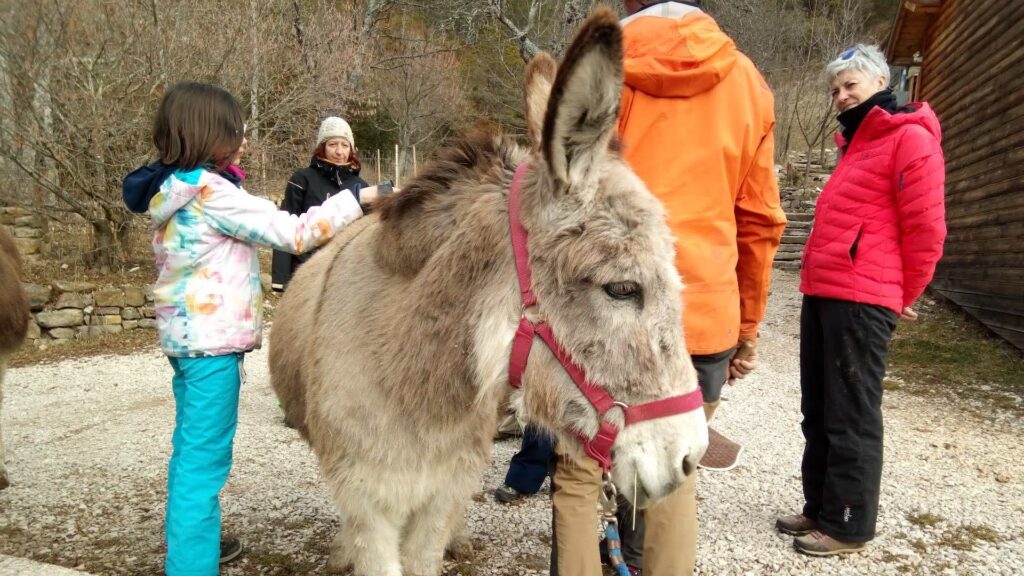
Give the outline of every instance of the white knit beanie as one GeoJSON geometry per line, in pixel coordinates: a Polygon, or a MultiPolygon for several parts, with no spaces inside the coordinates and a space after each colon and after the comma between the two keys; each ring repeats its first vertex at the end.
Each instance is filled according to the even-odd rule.
{"type": "Polygon", "coordinates": [[[355,149],[355,144],[353,134],[350,126],[344,119],[332,116],[324,119],[319,128],[317,139],[316,147],[333,138],[343,138],[347,140],[352,148],[355,149]]]}

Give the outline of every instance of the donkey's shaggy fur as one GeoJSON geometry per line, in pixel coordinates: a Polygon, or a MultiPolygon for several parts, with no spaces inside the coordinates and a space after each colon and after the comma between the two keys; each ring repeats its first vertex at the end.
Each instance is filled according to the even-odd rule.
{"type": "MultiPolygon", "coordinates": [[[[462,543],[463,504],[478,486],[480,473],[488,461],[498,406],[507,393],[507,369],[512,338],[522,312],[548,320],[564,348],[596,384],[630,405],[695,390],[697,384],[681,331],[680,281],[673,265],[673,243],[660,205],[611,148],[621,83],[621,36],[614,14],[601,9],[584,25],[559,69],[548,55],[541,55],[527,67],[525,105],[532,147],[527,150],[492,128],[479,128],[447,149],[401,192],[378,205],[378,214],[359,220],[298,270],[277,310],[270,351],[272,383],[290,419],[313,447],[330,491],[345,519],[330,556],[333,569],[354,564],[357,575],[438,575],[446,542],[462,543]],[[529,234],[530,263],[539,306],[522,311],[509,235],[508,190],[517,164],[531,164],[522,186],[522,221],[529,234]]],[[[706,448],[707,434],[702,411],[626,426],[615,444],[613,476],[625,493],[632,494],[634,476],[642,502],[661,497],[678,486],[706,448]]],[[[579,441],[564,430],[568,425],[591,437],[599,426],[599,417],[545,346],[534,346],[515,402],[522,416],[546,428],[579,456],[579,441]]],[[[606,418],[622,426],[622,411],[612,410],[606,418]]]]}
{"type": "MultiPolygon", "coordinates": [[[[27,332],[30,315],[29,300],[20,282],[21,264],[18,252],[13,240],[4,228],[0,227],[0,408],[2,408],[3,390],[3,381],[7,357],[12,352],[24,341],[27,332]]],[[[2,433],[0,428],[0,489],[6,488],[9,484],[4,462],[5,455],[2,433]]]]}

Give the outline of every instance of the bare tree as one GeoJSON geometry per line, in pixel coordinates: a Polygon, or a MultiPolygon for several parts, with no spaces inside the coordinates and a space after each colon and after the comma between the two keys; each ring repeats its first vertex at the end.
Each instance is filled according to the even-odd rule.
{"type": "MultiPolygon", "coordinates": [[[[453,49],[446,49],[443,36],[416,25],[405,25],[401,31],[402,41],[396,44],[387,56],[376,63],[372,82],[375,89],[378,106],[387,122],[378,128],[395,134],[400,150],[406,151],[415,146],[432,150],[453,128],[462,124],[466,117],[467,103],[464,97],[463,82],[459,73],[457,55],[453,49]]],[[[400,158],[399,165],[404,173],[409,171],[400,158]]]]}
{"type": "Polygon", "coordinates": [[[0,154],[20,170],[37,192],[21,199],[38,210],[55,216],[68,211],[83,217],[92,228],[95,246],[86,254],[98,264],[110,264],[116,256],[118,241],[126,226],[127,217],[116,192],[127,161],[143,142],[139,128],[146,121],[116,105],[152,88],[147,70],[135,68],[139,52],[139,37],[130,33],[141,25],[141,12],[135,9],[119,19],[104,10],[85,10],[79,7],[53,2],[19,6],[6,23],[32,33],[4,34],[0,50],[5,54],[6,96],[13,103],[0,125],[0,154]]]}
{"type": "MultiPolygon", "coordinates": [[[[480,117],[522,132],[521,91],[524,62],[541,49],[559,56],[579,24],[598,2],[594,0],[252,0],[216,4],[201,0],[137,0],[131,3],[102,0],[0,0],[0,185],[4,186],[4,199],[66,221],[79,216],[91,229],[92,245],[81,252],[96,266],[111,265],[122,252],[121,243],[135,221],[120,203],[120,180],[130,169],[153,158],[149,135],[151,116],[165,89],[177,81],[196,80],[220,84],[236,94],[248,116],[250,190],[272,192],[290,171],[307,161],[317,125],[329,113],[362,119],[362,129],[379,143],[428,151],[453,130],[480,117]]],[[[780,156],[790,148],[822,146],[833,123],[818,75],[826,60],[879,22],[876,7],[892,0],[708,0],[709,10],[765,74],[776,93],[780,156]]]]}
{"type": "Polygon", "coordinates": [[[69,213],[82,217],[91,226],[93,245],[82,253],[95,266],[109,266],[120,259],[121,242],[131,220],[120,199],[120,180],[130,169],[153,158],[149,140],[150,118],[166,87],[180,80],[206,80],[226,86],[238,97],[247,112],[253,165],[263,177],[292,170],[308,154],[309,142],[321,117],[328,111],[338,111],[361,98],[350,89],[350,72],[338,63],[350,61],[354,38],[350,30],[337,25],[352,15],[339,12],[331,2],[302,2],[303,7],[317,14],[301,24],[302,36],[297,38],[294,5],[289,0],[250,0],[228,15],[223,7],[196,0],[136,3],[111,3],[100,0],[43,0],[38,3],[21,2],[2,4],[4,33],[0,41],[3,63],[2,100],[12,104],[0,110],[0,157],[5,159],[17,187],[16,202],[65,221],[69,213]]]}
{"type": "Polygon", "coordinates": [[[830,58],[864,36],[871,12],[865,5],[879,0],[745,0],[738,2],[727,0],[709,0],[708,9],[742,49],[763,72],[776,96],[776,155],[781,161],[791,149],[813,150],[824,146],[828,135],[835,125],[822,78],[822,70],[830,58]]]}

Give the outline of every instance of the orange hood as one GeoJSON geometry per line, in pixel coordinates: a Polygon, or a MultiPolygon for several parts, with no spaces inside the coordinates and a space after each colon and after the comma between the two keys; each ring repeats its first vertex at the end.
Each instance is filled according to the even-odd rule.
{"type": "Polygon", "coordinates": [[[694,12],[678,19],[655,16],[643,16],[625,24],[629,33],[625,35],[624,58],[625,84],[637,90],[658,97],[690,97],[708,91],[728,76],[738,61],[739,53],[733,41],[724,34],[712,18],[701,12],[694,12]]]}

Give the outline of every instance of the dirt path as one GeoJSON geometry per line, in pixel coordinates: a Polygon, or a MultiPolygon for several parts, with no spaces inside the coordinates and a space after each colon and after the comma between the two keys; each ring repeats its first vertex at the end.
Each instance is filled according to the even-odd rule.
{"type": "MultiPolygon", "coordinates": [[[[797,355],[798,294],[793,274],[778,274],[762,335],[762,368],[755,378],[727,390],[717,427],[747,446],[742,466],[730,473],[702,474],[699,492],[701,503],[700,574],[1024,574],[1024,452],[1021,422],[987,424],[955,406],[896,392],[885,396],[886,449],[878,539],[867,553],[842,559],[810,559],[793,553],[789,539],[773,533],[773,518],[800,505],[799,464],[801,449],[797,355]]],[[[167,362],[156,350],[122,357],[100,357],[10,370],[2,415],[13,487],[0,493],[0,554],[29,558],[99,574],[160,574],[165,473],[173,411],[167,362]]],[[[321,573],[338,518],[326,497],[310,452],[294,432],[282,426],[277,403],[269,387],[265,350],[247,358],[248,383],[243,387],[234,471],[223,498],[225,526],[243,539],[247,554],[222,572],[228,575],[321,573]]],[[[503,442],[495,446],[495,459],[470,510],[470,527],[479,551],[471,566],[451,567],[450,574],[503,575],[546,574],[551,511],[545,495],[511,507],[496,505],[488,495],[501,479],[516,442],[503,442]]]]}

